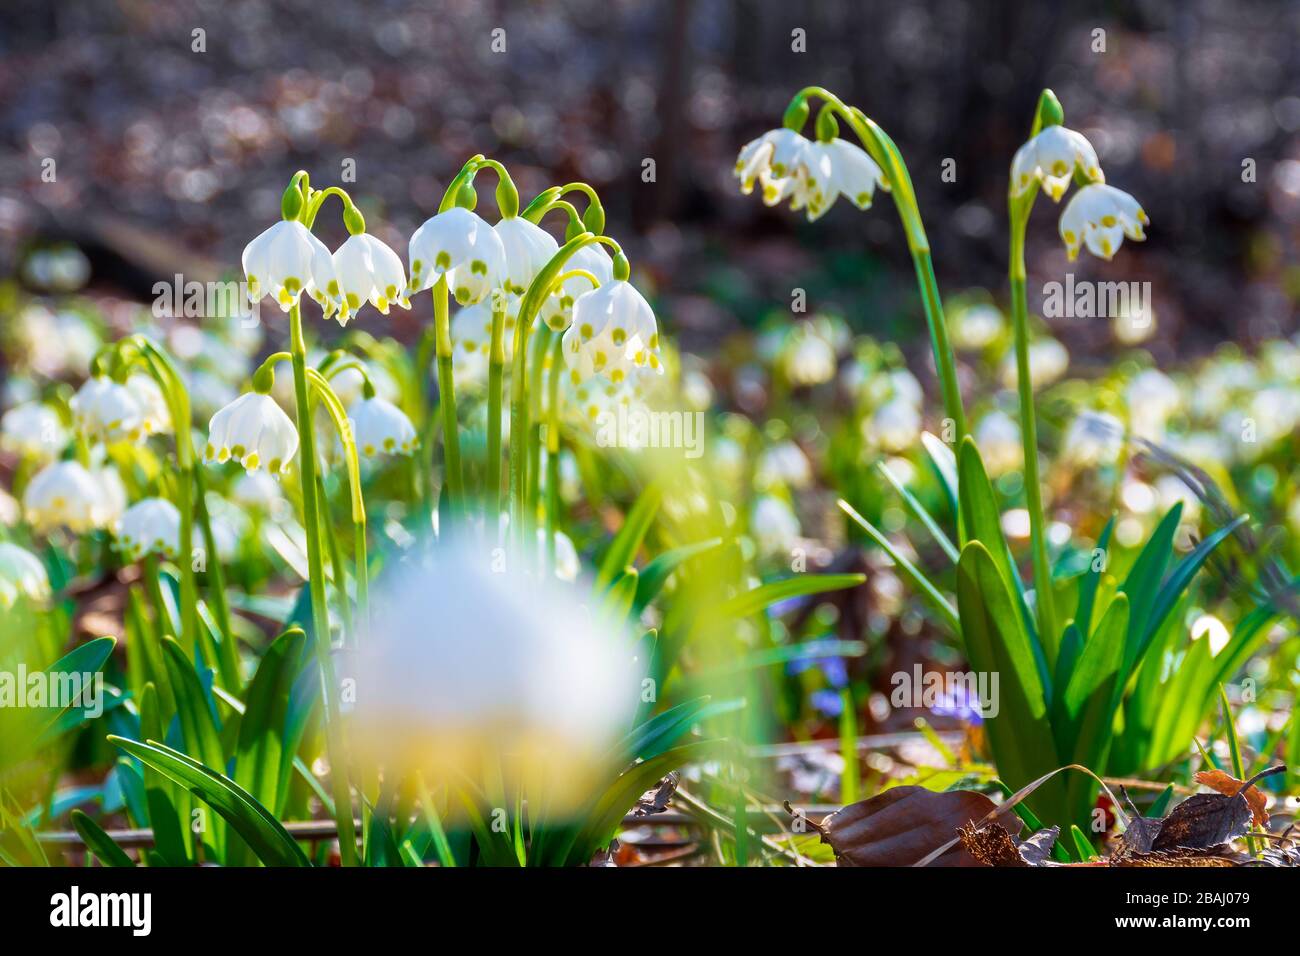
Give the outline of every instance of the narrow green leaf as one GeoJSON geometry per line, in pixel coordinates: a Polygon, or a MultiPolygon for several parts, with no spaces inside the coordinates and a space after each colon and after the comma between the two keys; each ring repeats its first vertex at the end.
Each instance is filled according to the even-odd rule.
{"type": "Polygon", "coordinates": [[[598,591],[606,589],[624,569],[633,564],[637,553],[657,513],[662,497],[662,490],[658,484],[651,484],[642,493],[628,513],[622,526],[612,542],[602,561],[597,574],[596,587],[598,591]]]}
{"type": "Polygon", "coordinates": [[[109,735],[108,740],[193,793],[216,810],[245,840],[260,860],[268,866],[308,866],[309,862],[298,845],[274,816],[244,790],[227,777],[156,741],[140,742],[109,735]]]}
{"type": "Polygon", "coordinates": [[[86,845],[105,867],[135,867],[134,863],[122,848],[92,819],[79,809],[73,809],[70,813],[71,823],[86,845]]]}
{"type": "Polygon", "coordinates": [[[959,561],[959,554],[951,540],[921,503],[901,482],[888,467],[884,461],[877,462],[878,469],[903,500],[909,511],[926,529],[954,565],[959,561]]]}
{"type": "Polygon", "coordinates": [[[1117,517],[1112,514],[1098,539],[1096,549],[1102,551],[1100,563],[1094,558],[1090,563],[1089,571],[1084,574],[1079,586],[1079,594],[1075,622],[1081,636],[1086,638],[1091,632],[1091,620],[1099,582],[1108,562],[1109,544],[1117,517]]]}
{"type": "Polygon", "coordinates": [[[939,613],[954,633],[960,634],[961,626],[956,611],[938,589],[923,573],[895,548],[885,535],[873,526],[844,499],[840,499],[837,503],[844,512],[867,533],[870,538],[887,554],[910,583],[924,595],[939,613]]]}
{"type": "Polygon", "coordinates": [[[636,597],[633,606],[638,612],[648,606],[660,592],[673,572],[692,559],[716,549],[724,543],[723,538],[713,538],[705,541],[683,546],[663,552],[648,563],[641,570],[637,585],[636,597]]]}

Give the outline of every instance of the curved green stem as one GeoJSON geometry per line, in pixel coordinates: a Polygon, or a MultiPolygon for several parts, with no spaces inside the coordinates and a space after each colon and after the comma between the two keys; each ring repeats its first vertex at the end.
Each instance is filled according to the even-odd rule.
{"type": "MultiPolygon", "coordinates": [[[[505,309],[497,307],[498,301],[494,298],[489,359],[488,384],[487,459],[486,486],[484,498],[485,519],[488,523],[485,531],[490,536],[499,536],[501,509],[501,470],[502,414],[505,358],[504,339],[505,309]]],[[[504,305],[504,296],[499,304],[504,305]]]]}
{"type": "Polygon", "coordinates": [[[530,328],[541,307],[558,283],[565,263],[580,249],[594,243],[603,243],[621,253],[621,246],[607,237],[584,233],[566,242],[552,257],[530,284],[521,303],[515,331],[511,391],[511,437],[509,455],[511,522],[511,536],[522,553],[527,541],[524,528],[527,485],[527,462],[526,449],[529,426],[528,381],[525,367],[530,328]]]}
{"type": "Polygon", "coordinates": [[[441,275],[432,288],[435,323],[435,342],[438,370],[438,387],[443,426],[445,484],[452,516],[457,514],[462,501],[463,487],[453,370],[453,355],[450,335],[448,291],[445,275],[441,275]]]}
{"type": "MultiPolygon", "coordinates": [[[[352,427],[342,403],[324,376],[315,369],[307,369],[307,377],[315,393],[321,400],[338,434],[343,448],[349,483],[352,522],[354,527],[355,557],[354,555],[358,611],[363,629],[368,627],[368,561],[366,543],[367,518],[365,509],[358,453],[352,427]]],[[[339,587],[343,602],[347,601],[346,589],[340,576],[339,587]]]]}
{"type": "Polygon", "coordinates": [[[560,422],[559,406],[560,400],[560,381],[564,371],[562,336],[555,336],[551,350],[551,367],[549,371],[546,436],[547,444],[547,486],[545,568],[554,570],[556,561],[556,550],[555,535],[558,528],[560,500],[559,482],[560,422]]]}
{"type": "Polygon", "coordinates": [[[959,445],[966,431],[965,417],[956,370],[955,356],[948,338],[942,304],[934,274],[929,244],[909,172],[897,146],[884,130],[857,108],[848,106],[831,92],[813,85],[802,90],[794,97],[797,102],[812,96],[820,98],[846,121],[866,150],[886,175],[894,202],[904,228],[916,272],[932,344],[936,368],[940,378],[946,414],[953,421],[955,445],[959,445]]]}
{"type": "Polygon", "coordinates": [[[1035,404],[1029,357],[1029,344],[1024,246],[1027,224],[1034,197],[1032,193],[1026,197],[1010,200],[1010,243],[1009,272],[1024,464],[1024,479],[1031,530],[1031,547],[1040,635],[1049,665],[1054,663],[1059,642],[1050,564],[1047,550],[1046,523],[1041,490],[1038,459],[1035,404]]]}
{"type": "Polygon", "coordinates": [[[338,692],[331,650],[330,629],[320,534],[321,530],[316,489],[316,455],[308,391],[305,342],[303,336],[299,304],[295,303],[290,310],[290,333],[297,420],[300,441],[299,466],[307,547],[315,651],[322,687],[322,709],[334,802],[334,814],[338,830],[341,858],[345,866],[357,865],[356,838],[338,692]]]}

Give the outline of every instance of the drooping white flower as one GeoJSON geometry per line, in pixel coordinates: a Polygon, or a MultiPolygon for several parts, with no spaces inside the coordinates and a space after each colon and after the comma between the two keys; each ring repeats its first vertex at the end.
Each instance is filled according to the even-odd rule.
{"type": "Polygon", "coordinates": [[[1117,252],[1126,236],[1136,241],[1145,239],[1143,227],[1149,220],[1137,201],[1129,194],[1114,187],[1099,183],[1093,183],[1077,191],[1071,199],[1061,217],[1060,232],[1072,262],[1083,244],[1096,256],[1108,260],[1117,252]]]}
{"type": "Polygon", "coordinates": [[[146,435],[165,433],[171,430],[171,419],[170,410],[162,390],[152,376],[143,372],[135,372],[127,378],[126,387],[140,406],[142,427],[146,435]]]}
{"type": "Polygon", "coordinates": [[[172,502],[159,498],[147,498],[133,505],[122,514],[115,527],[116,546],[127,562],[135,562],[147,555],[157,553],[174,559],[178,558],[180,547],[180,513],[172,502]]]}
{"type": "Polygon", "coordinates": [[[353,404],[348,413],[358,451],[364,457],[371,458],[383,454],[411,454],[417,446],[417,435],[413,425],[405,413],[395,405],[384,399],[377,396],[362,399],[353,404]]]}
{"type": "Polygon", "coordinates": [[[368,301],[383,314],[387,315],[391,302],[409,310],[405,272],[400,258],[390,247],[372,235],[361,233],[350,236],[333,254],[333,263],[340,291],[337,321],[343,326],[368,301]]]}
{"type": "Polygon", "coordinates": [[[657,325],[653,311],[642,295],[628,281],[615,279],[583,295],[574,302],[572,323],[564,334],[563,350],[568,367],[585,379],[595,374],[605,375],[615,384],[625,381],[631,368],[647,369],[663,374],[657,325]]]}
{"type": "Polygon", "coordinates": [[[982,417],[974,431],[974,437],[990,477],[997,477],[1022,467],[1024,459],[1020,426],[1003,411],[996,410],[982,417]]]}
{"type": "Polygon", "coordinates": [[[137,441],[144,436],[144,413],[139,402],[128,388],[104,375],[95,375],[85,382],[70,402],[76,424],[90,438],[107,443],[118,441],[137,441]]]}
{"type": "Polygon", "coordinates": [[[1082,134],[1059,125],[1047,127],[1020,147],[1013,158],[1011,170],[1011,191],[1014,196],[1022,195],[1037,180],[1054,201],[1059,201],[1069,186],[1076,168],[1093,183],[1104,183],[1104,177],[1094,148],[1082,134]]]}
{"type": "Polygon", "coordinates": [[[63,525],[78,534],[103,526],[110,517],[111,505],[105,498],[105,486],[77,461],[62,461],[50,464],[32,478],[25,491],[23,501],[25,516],[35,529],[43,533],[63,525]]]}
{"type": "MultiPolygon", "coordinates": [[[[572,323],[573,306],[577,298],[594,288],[590,280],[579,274],[565,280],[557,291],[550,296],[542,306],[540,312],[541,317],[553,331],[562,332],[572,323]]],[[[592,274],[601,286],[613,279],[613,261],[603,245],[593,244],[579,248],[565,263],[564,271],[583,270],[592,274]]]]}
{"type": "Polygon", "coordinates": [[[471,211],[462,207],[453,207],[430,218],[417,229],[409,242],[410,279],[408,291],[412,294],[433,286],[439,276],[447,274],[449,290],[461,305],[477,303],[504,282],[506,259],[505,249],[491,225],[471,211]]]}
{"type": "Polygon", "coordinates": [[[748,196],[756,181],[761,185],[763,203],[773,206],[792,195],[799,184],[800,170],[805,164],[810,141],[794,130],[783,128],[770,131],[744,145],[740,151],[735,168],[735,175],[740,181],[741,191],[748,196]]]}
{"type": "Polygon", "coordinates": [[[808,221],[815,221],[825,214],[841,194],[861,210],[869,209],[877,186],[888,192],[889,187],[880,168],[864,149],[839,138],[828,141],[810,142],[804,152],[802,165],[796,166],[793,176],[794,184],[791,194],[792,209],[805,209],[808,221]]]}
{"type": "Polygon", "coordinates": [[[56,411],[48,405],[38,402],[29,402],[10,409],[0,419],[0,447],[20,455],[38,460],[48,460],[59,454],[69,440],[68,431],[56,411]]]}
{"type": "Polygon", "coordinates": [[[548,232],[530,221],[521,217],[515,216],[500,220],[493,228],[502,243],[505,254],[506,270],[504,287],[511,293],[522,295],[532,281],[558,251],[558,243],[548,232]]]}
{"type": "Polygon", "coordinates": [[[295,425],[270,395],[249,391],[215,413],[209,424],[209,435],[205,450],[204,461],[223,463],[234,458],[249,472],[264,466],[272,475],[284,473],[298,448],[299,437],[295,425]]]}
{"type": "Polygon", "coordinates": [[[255,305],[266,295],[271,295],[283,311],[288,312],[304,291],[309,291],[326,310],[338,306],[340,294],[332,257],[327,247],[312,235],[311,231],[300,221],[281,220],[254,238],[244,249],[242,259],[250,302],[255,305]]]}
{"type": "Polygon", "coordinates": [[[39,559],[29,551],[13,543],[0,541],[0,609],[11,610],[21,597],[37,603],[46,600],[51,592],[47,571],[39,559]]]}

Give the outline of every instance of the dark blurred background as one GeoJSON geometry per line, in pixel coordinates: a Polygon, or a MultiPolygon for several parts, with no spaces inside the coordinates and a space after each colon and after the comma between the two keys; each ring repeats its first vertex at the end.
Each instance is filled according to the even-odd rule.
{"type": "MultiPolygon", "coordinates": [[[[0,274],[12,275],[30,248],[66,237],[80,242],[92,261],[93,287],[146,300],[154,279],[236,271],[243,245],[277,216],[279,195],[295,168],[308,168],[316,185],[336,183],[345,160],[355,160],[357,181],[348,185],[374,231],[405,255],[407,236],[435,209],[443,187],[468,155],[482,151],[508,163],[526,199],[550,183],[585,178],[605,196],[610,232],[626,243],[671,335],[685,348],[704,352],[769,311],[787,309],[793,286],[808,288],[812,308],[839,311],[854,327],[925,349],[910,265],[890,200],[861,215],[842,203],[816,226],[738,194],[731,172],[737,148],[779,120],[791,94],[806,83],[825,85],[878,120],[900,145],[912,170],[946,295],[979,285],[1005,296],[1007,168],[1026,133],[1039,89],[1051,85],[1065,105],[1067,124],[1085,132],[1098,148],[1110,182],[1137,195],[1153,221],[1146,244],[1128,243],[1110,266],[1086,259],[1076,273],[1152,280],[1160,331],[1147,346],[1161,364],[1200,353],[1229,338],[1246,344],[1294,332],[1300,284],[1300,3],[1173,0],[1128,3],[850,2],[787,3],[758,0],[574,0],[546,3],[295,0],[7,0],[0,16],[0,274]],[[795,29],[806,31],[806,53],[791,50],[795,29]],[[656,182],[642,182],[644,159],[655,160],[656,182]],[[956,160],[956,182],[940,179],[947,158],[956,160]],[[56,181],[41,181],[45,159],[55,160],[56,181]],[[491,49],[497,28],[504,29],[505,53],[491,49]],[[1254,181],[1242,181],[1245,160],[1253,160],[1254,181]],[[206,51],[191,49],[201,28],[206,51]]],[[[1031,228],[1031,290],[1066,270],[1054,214],[1043,200],[1031,228]]],[[[1079,361],[1115,347],[1096,323],[1054,329],[1079,361]]],[[[414,327],[427,301],[391,322],[398,335],[414,327]]],[[[332,245],[345,234],[333,221],[320,231],[332,245]]]]}

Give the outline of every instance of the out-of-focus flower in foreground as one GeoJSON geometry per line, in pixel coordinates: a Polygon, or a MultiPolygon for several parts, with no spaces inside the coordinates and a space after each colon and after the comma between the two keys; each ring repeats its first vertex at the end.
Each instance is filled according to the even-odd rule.
{"type": "Polygon", "coordinates": [[[420,772],[435,780],[479,779],[485,766],[499,767],[530,793],[545,794],[549,813],[571,811],[592,785],[623,768],[607,766],[604,755],[627,728],[640,699],[641,672],[635,667],[632,637],[580,604],[566,585],[494,566],[491,552],[457,548],[444,550],[436,566],[402,569],[382,588],[383,598],[374,603],[374,623],[359,668],[356,720],[360,745],[385,766],[420,772]]]}

